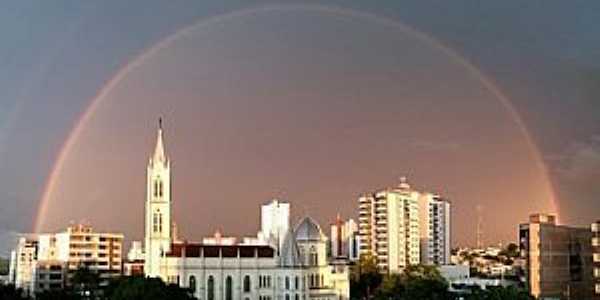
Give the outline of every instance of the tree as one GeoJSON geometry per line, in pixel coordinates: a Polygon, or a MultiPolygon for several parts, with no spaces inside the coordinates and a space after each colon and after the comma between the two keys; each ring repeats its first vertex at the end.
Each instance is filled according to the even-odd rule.
{"type": "Polygon", "coordinates": [[[353,269],[350,280],[351,292],[352,299],[371,299],[382,282],[383,277],[380,273],[377,267],[376,258],[370,254],[361,255],[361,256],[357,265],[353,269]]]}
{"type": "Polygon", "coordinates": [[[450,295],[448,291],[448,283],[441,275],[435,266],[415,265],[413,266],[408,266],[401,275],[401,283],[404,287],[401,299],[441,300],[449,299],[450,295]]]}
{"type": "Polygon", "coordinates": [[[29,298],[25,296],[22,289],[17,289],[14,285],[10,284],[8,285],[4,285],[0,284],[0,299],[5,300],[28,300],[29,298]]]}
{"type": "Polygon", "coordinates": [[[535,300],[526,290],[516,288],[512,286],[508,287],[492,287],[485,290],[480,289],[474,290],[472,294],[466,297],[466,300],[535,300]]]}
{"type": "Polygon", "coordinates": [[[134,277],[125,277],[111,283],[106,291],[107,298],[111,300],[160,300],[164,299],[177,300],[191,300],[195,299],[190,291],[173,284],[165,284],[160,278],[146,278],[139,276],[134,277]]]}

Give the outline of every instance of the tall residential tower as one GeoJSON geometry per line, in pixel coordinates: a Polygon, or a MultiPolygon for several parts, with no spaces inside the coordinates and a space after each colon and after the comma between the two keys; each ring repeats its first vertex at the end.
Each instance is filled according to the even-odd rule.
{"type": "Polygon", "coordinates": [[[407,265],[419,264],[420,260],[419,202],[419,193],[411,188],[404,177],[397,187],[386,189],[370,194],[363,195],[359,199],[359,216],[360,254],[372,255],[376,258],[377,264],[382,272],[393,273],[401,272],[407,265]]]}

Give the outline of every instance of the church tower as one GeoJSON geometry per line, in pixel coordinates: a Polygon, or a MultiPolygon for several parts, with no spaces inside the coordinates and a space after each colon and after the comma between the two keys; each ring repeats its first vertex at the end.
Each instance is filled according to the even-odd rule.
{"type": "Polygon", "coordinates": [[[153,155],[150,157],[147,169],[147,184],[145,208],[145,262],[144,271],[146,276],[155,277],[162,277],[161,267],[163,254],[170,250],[172,240],[171,235],[171,189],[170,162],[165,152],[163,137],[162,121],[160,118],[155,149],[153,155]]]}

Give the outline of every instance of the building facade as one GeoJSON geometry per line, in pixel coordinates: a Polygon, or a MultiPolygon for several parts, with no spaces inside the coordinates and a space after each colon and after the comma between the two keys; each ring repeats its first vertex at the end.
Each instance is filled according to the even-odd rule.
{"type": "Polygon", "coordinates": [[[34,278],[34,268],[35,268],[38,255],[38,242],[35,236],[25,236],[19,238],[16,248],[11,253],[11,259],[9,271],[9,282],[15,285],[16,288],[23,289],[25,293],[29,295],[33,294],[34,278]]]}
{"type": "Polygon", "coordinates": [[[549,299],[576,299],[585,300],[598,298],[593,289],[593,278],[592,249],[591,245],[592,235],[589,228],[576,228],[556,224],[556,217],[549,215],[537,214],[530,217],[529,223],[521,224],[519,234],[521,255],[525,260],[525,275],[528,289],[533,296],[540,300],[549,299]]]}
{"type": "Polygon", "coordinates": [[[109,233],[95,232],[92,227],[87,225],[78,224],[69,226],[64,232],[49,234],[31,235],[27,238],[21,238],[14,252],[15,262],[11,262],[15,269],[10,272],[15,274],[12,281],[17,287],[22,288],[29,294],[44,290],[63,288],[68,285],[75,271],[84,267],[98,274],[101,280],[101,284],[106,283],[111,279],[122,275],[122,250],[124,235],[119,233],[109,233]]]}
{"type": "Polygon", "coordinates": [[[283,244],[285,237],[289,230],[290,222],[290,204],[275,199],[267,204],[261,206],[261,229],[258,235],[259,240],[270,244],[276,247],[279,252],[283,244]]]}
{"type": "Polygon", "coordinates": [[[331,239],[330,243],[331,247],[331,255],[335,258],[346,258],[351,261],[357,261],[359,258],[359,240],[358,225],[354,220],[350,219],[346,221],[342,220],[339,215],[331,226],[331,234],[330,232],[331,239]]]}
{"type": "Polygon", "coordinates": [[[592,239],[591,241],[593,254],[593,258],[592,258],[594,266],[593,272],[594,282],[593,289],[595,293],[597,298],[600,299],[600,220],[591,225],[592,239]]]}
{"type": "Polygon", "coordinates": [[[451,247],[450,243],[451,239],[450,234],[451,230],[450,210],[450,203],[438,195],[430,193],[424,193],[420,195],[419,204],[420,238],[420,243],[421,263],[429,265],[446,265],[451,263],[451,247]]]}
{"type": "Polygon", "coordinates": [[[152,277],[159,277],[160,273],[158,259],[166,253],[170,251],[172,233],[171,218],[171,183],[170,161],[166,154],[163,138],[162,120],[159,120],[159,125],[156,144],[153,154],[149,160],[147,168],[147,180],[145,210],[145,261],[144,270],[146,274],[152,277]]]}
{"type": "Polygon", "coordinates": [[[371,194],[362,195],[359,199],[359,215],[360,255],[373,255],[376,259],[378,267],[382,272],[393,273],[401,272],[406,266],[420,263],[419,199],[419,193],[411,188],[403,177],[400,183],[396,188],[385,189],[371,194]]]}
{"type": "Polygon", "coordinates": [[[158,277],[169,283],[174,283],[190,289],[197,298],[203,300],[304,300],[308,299],[331,300],[349,300],[349,271],[347,261],[330,260],[327,255],[327,240],[317,223],[309,218],[305,218],[293,229],[289,228],[289,204],[275,201],[261,208],[261,232],[258,238],[243,239],[241,244],[234,238],[224,237],[220,235],[197,242],[178,241],[170,234],[168,225],[171,221],[171,202],[169,185],[170,165],[164,150],[162,129],[159,125],[157,145],[148,167],[148,185],[145,214],[145,262],[144,271],[146,276],[158,277]],[[261,235],[267,238],[261,240],[261,235]]]}

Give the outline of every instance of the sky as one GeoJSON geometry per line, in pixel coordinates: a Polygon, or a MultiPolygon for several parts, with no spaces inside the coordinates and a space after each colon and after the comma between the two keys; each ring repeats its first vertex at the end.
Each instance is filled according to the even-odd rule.
{"type": "Polygon", "coordinates": [[[599,184],[600,168],[600,4],[590,1],[504,1],[496,3],[473,1],[344,1],[99,1],[42,3],[35,1],[6,1],[0,16],[0,255],[5,254],[16,232],[59,230],[71,222],[88,222],[101,230],[123,231],[129,239],[142,239],[146,164],[154,146],[158,117],[164,117],[166,148],[173,165],[175,220],[186,239],[196,240],[217,230],[236,236],[256,234],[259,223],[259,205],[275,197],[291,202],[293,219],[313,215],[325,229],[338,213],[345,217],[356,217],[358,195],[398,184],[398,177],[407,176],[414,188],[440,193],[452,201],[454,245],[474,244],[474,223],[480,206],[486,244],[515,240],[518,226],[532,212],[558,212],[562,223],[585,226],[600,217],[599,184]],[[40,211],[43,198],[48,198],[46,208],[40,211]]]}

